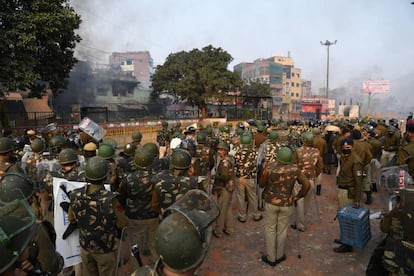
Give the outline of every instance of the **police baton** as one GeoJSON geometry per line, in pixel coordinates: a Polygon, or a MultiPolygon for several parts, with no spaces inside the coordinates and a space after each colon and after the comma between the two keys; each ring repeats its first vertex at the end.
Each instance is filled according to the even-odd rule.
{"type": "Polygon", "coordinates": [[[140,267],[144,266],[143,265],[139,250],[138,245],[137,246],[136,244],[131,247],[131,251],[133,255],[136,259],[140,267]]]}

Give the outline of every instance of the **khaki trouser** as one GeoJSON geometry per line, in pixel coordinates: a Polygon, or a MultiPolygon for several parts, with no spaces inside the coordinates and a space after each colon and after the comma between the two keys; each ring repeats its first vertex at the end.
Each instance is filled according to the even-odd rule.
{"type": "Polygon", "coordinates": [[[258,208],[257,201],[257,197],[255,189],[255,180],[250,178],[240,177],[237,182],[237,198],[239,209],[238,216],[240,220],[247,220],[247,207],[245,201],[247,195],[248,207],[252,214],[254,219],[258,219],[262,216],[258,211],[257,206],[258,208]]]}
{"type": "Polygon", "coordinates": [[[382,153],[380,162],[382,166],[385,166],[388,162],[392,160],[392,159],[395,155],[396,153],[395,151],[391,152],[383,150],[382,149],[382,153]]]}
{"type": "MultiPolygon", "coordinates": [[[[308,210],[309,210],[312,197],[315,197],[315,193],[314,188],[315,190],[315,184],[313,180],[309,179],[310,184],[310,188],[308,192],[304,198],[300,198],[297,202],[296,212],[297,210],[296,226],[301,230],[305,230],[305,215],[306,215],[308,210]]],[[[295,194],[297,195],[301,189],[301,185],[296,182],[294,188],[295,194]]]]}
{"type": "Polygon", "coordinates": [[[273,205],[265,202],[265,234],[266,252],[268,260],[272,262],[276,260],[281,258],[285,253],[285,247],[288,225],[289,219],[291,212],[292,208],[273,205]]]}
{"type": "Polygon", "coordinates": [[[151,252],[154,261],[158,259],[159,256],[155,249],[155,233],[157,228],[159,224],[159,220],[157,216],[157,218],[143,219],[129,219],[128,225],[127,230],[128,228],[128,240],[131,246],[136,244],[141,252],[145,249],[148,248],[151,252]]]}
{"type": "Polygon", "coordinates": [[[377,183],[379,176],[379,175],[381,168],[381,163],[375,158],[373,158],[370,163],[368,169],[367,176],[368,178],[368,182],[372,184],[373,183],[377,183]]]}
{"type": "Polygon", "coordinates": [[[93,253],[89,252],[82,248],[81,248],[80,252],[82,261],[82,276],[110,275],[114,275],[115,273],[117,262],[117,256],[116,251],[107,253],[93,253]]]}
{"type": "Polygon", "coordinates": [[[231,204],[233,192],[229,192],[227,189],[223,188],[221,193],[219,197],[218,195],[217,202],[218,203],[220,210],[220,214],[216,221],[215,230],[216,234],[218,235],[222,235],[223,230],[225,230],[229,233],[234,233],[232,214],[231,204]]]}
{"type": "Polygon", "coordinates": [[[349,199],[348,196],[348,190],[346,189],[338,188],[338,193],[337,191],[338,199],[338,208],[340,209],[346,205],[349,204],[353,204],[353,199],[349,199]]]}

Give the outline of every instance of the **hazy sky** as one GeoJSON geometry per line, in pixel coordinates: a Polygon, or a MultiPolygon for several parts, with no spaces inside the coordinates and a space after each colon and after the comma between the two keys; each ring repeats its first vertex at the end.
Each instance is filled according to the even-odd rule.
{"type": "Polygon", "coordinates": [[[162,64],[170,53],[211,45],[222,48],[234,58],[230,68],[241,62],[251,62],[258,58],[267,58],[277,54],[287,56],[289,51],[297,67],[302,69],[302,77],[311,80],[314,91],[324,86],[326,79],[326,47],[321,45],[320,41],[337,41],[336,45],[330,47],[330,89],[357,82],[363,79],[390,79],[392,83],[414,71],[414,5],[410,4],[412,0],[259,0],[252,1],[242,0],[211,0],[207,1],[187,0],[70,0],[76,12],[82,16],[83,22],[79,32],[84,39],[79,47],[78,58],[87,59],[106,64],[111,51],[149,51],[156,65],[162,64]]]}

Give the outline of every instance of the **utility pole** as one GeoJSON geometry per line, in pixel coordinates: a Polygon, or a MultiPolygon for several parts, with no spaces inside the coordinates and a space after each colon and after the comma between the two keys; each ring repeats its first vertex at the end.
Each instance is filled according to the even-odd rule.
{"type": "Polygon", "coordinates": [[[320,42],[322,46],[327,46],[327,65],[326,82],[326,98],[329,99],[329,48],[331,45],[335,45],[337,42],[337,40],[333,41],[335,42],[331,42],[327,40],[325,41],[327,42],[320,42]]]}

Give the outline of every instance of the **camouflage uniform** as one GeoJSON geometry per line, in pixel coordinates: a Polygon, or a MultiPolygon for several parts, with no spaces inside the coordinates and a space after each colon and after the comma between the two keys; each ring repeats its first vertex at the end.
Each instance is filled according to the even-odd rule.
{"type": "Polygon", "coordinates": [[[247,218],[247,213],[246,198],[247,198],[249,209],[251,212],[254,220],[258,221],[258,220],[262,219],[262,215],[258,212],[257,207],[257,195],[255,187],[257,158],[257,152],[252,146],[248,145],[241,145],[241,148],[236,152],[235,157],[235,173],[237,181],[237,197],[239,209],[238,216],[238,221],[245,222],[247,218]]]}
{"type": "Polygon", "coordinates": [[[152,198],[152,205],[154,210],[160,210],[160,214],[161,213],[185,194],[189,190],[191,189],[190,184],[190,177],[176,173],[163,172],[156,175],[151,180],[154,184],[154,190],[152,198]]]}
{"type": "Polygon", "coordinates": [[[414,239],[412,233],[412,229],[414,222],[412,215],[413,211],[413,203],[412,200],[407,202],[407,206],[402,207],[400,206],[394,209],[384,216],[381,222],[380,227],[382,232],[387,233],[387,236],[385,240],[384,252],[382,259],[383,266],[389,273],[389,275],[413,275],[414,271],[414,239]]]}
{"type": "Polygon", "coordinates": [[[198,144],[195,153],[195,158],[198,158],[199,162],[199,172],[196,167],[195,174],[193,175],[205,176],[207,177],[207,181],[205,181],[206,187],[205,185],[204,190],[210,193],[210,189],[211,171],[213,169],[215,160],[214,159],[214,154],[211,148],[208,146],[204,144],[198,144]]]}
{"type": "Polygon", "coordinates": [[[154,260],[158,259],[158,255],[155,249],[155,232],[158,225],[158,212],[152,209],[151,201],[154,189],[154,185],[151,181],[152,175],[150,169],[145,169],[137,168],[126,176],[125,180],[121,186],[120,192],[121,192],[120,202],[125,208],[125,213],[129,220],[128,226],[132,231],[130,232],[129,239],[130,244],[137,244],[140,249],[146,248],[150,249],[154,260]],[[146,246],[143,245],[147,242],[146,246]]]}
{"type": "MultiPolygon", "coordinates": [[[[259,179],[261,174],[262,174],[262,164],[271,162],[275,160],[276,154],[278,150],[281,146],[277,141],[266,140],[264,143],[262,143],[260,147],[258,152],[257,167],[258,172],[257,173],[257,179],[259,179]]],[[[263,199],[263,188],[258,187],[259,194],[258,197],[258,209],[262,211],[264,211],[264,203],[265,203],[263,199]]]]}
{"type": "Polygon", "coordinates": [[[221,159],[217,166],[214,184],[213,187],[213,195],[217,196],[217,200],[220,210],[220,214],[216,222],[214,233],[215,237],[221,237],[224,230],[226,234],[231,234],[234,232],[232,220],[232,216],[231,203],[233,192],[235,187],[234,183],[235,179],[234,170],[234,166],[227,154],[227,156],[221,158],[221,159]]]}
{"type": "Polygon", "coordinates": [[[170,131],[167,130],[167,128],[163,127],[163,129],[159,131],[158,131],[157,135],[156,140],[159,146],[160,153],[159,157],[164,157],[167,152],[170,142],[171,138],[170,135],[171,135],[170,131]]]}
{"type": "Polygon", "coordinates": [[[301,197],[305,196],[310,184],[308,180],[300,171],[297,165],[293,164],[287,165],[274,161],[267,164],[259,181],[260,186],[264,188],[265,212],[265,236],[267,259],[271,262],[282,259],[285,255],[285,246],[289,219],[291,212],[291,207],[293,203],[293,189],[296,180],[302,185],[302,190],[296,197],[301,197]]]}
{"type": "Polygon", "coordinates": [[[116,255],[119,244],[117,229],[124,227],[127,223],[123,213],[119,212],[120,206],[115,194],[107,190],[101,185],[97,185],[89,184],[82,188],[74,190],[71,194],[71,201],[68,216],[70,223],[77,223],[79,230],[79,240],[81,248],[82,268],[82,275],[114,275],[116,266],[116,255]]]}
{"type": "MultiPolygon", "coordinates": [[[[323,162],[318,149],[308,146],[304,145],[297,149],[297,154],[298,160],[297,165],[303,174],[308,178],[310,185],[310,190],[303,199],[299,199],[297,202],[297,217],[296,226],[299,230],[304,231],[305,229],[305,216],[310,205],[311,197],[314,196],[315,181],[321,173],[323,169],[323,162]]],[[[294,189],[297,195],[302,187],[296,183],[294,189]]]]}

